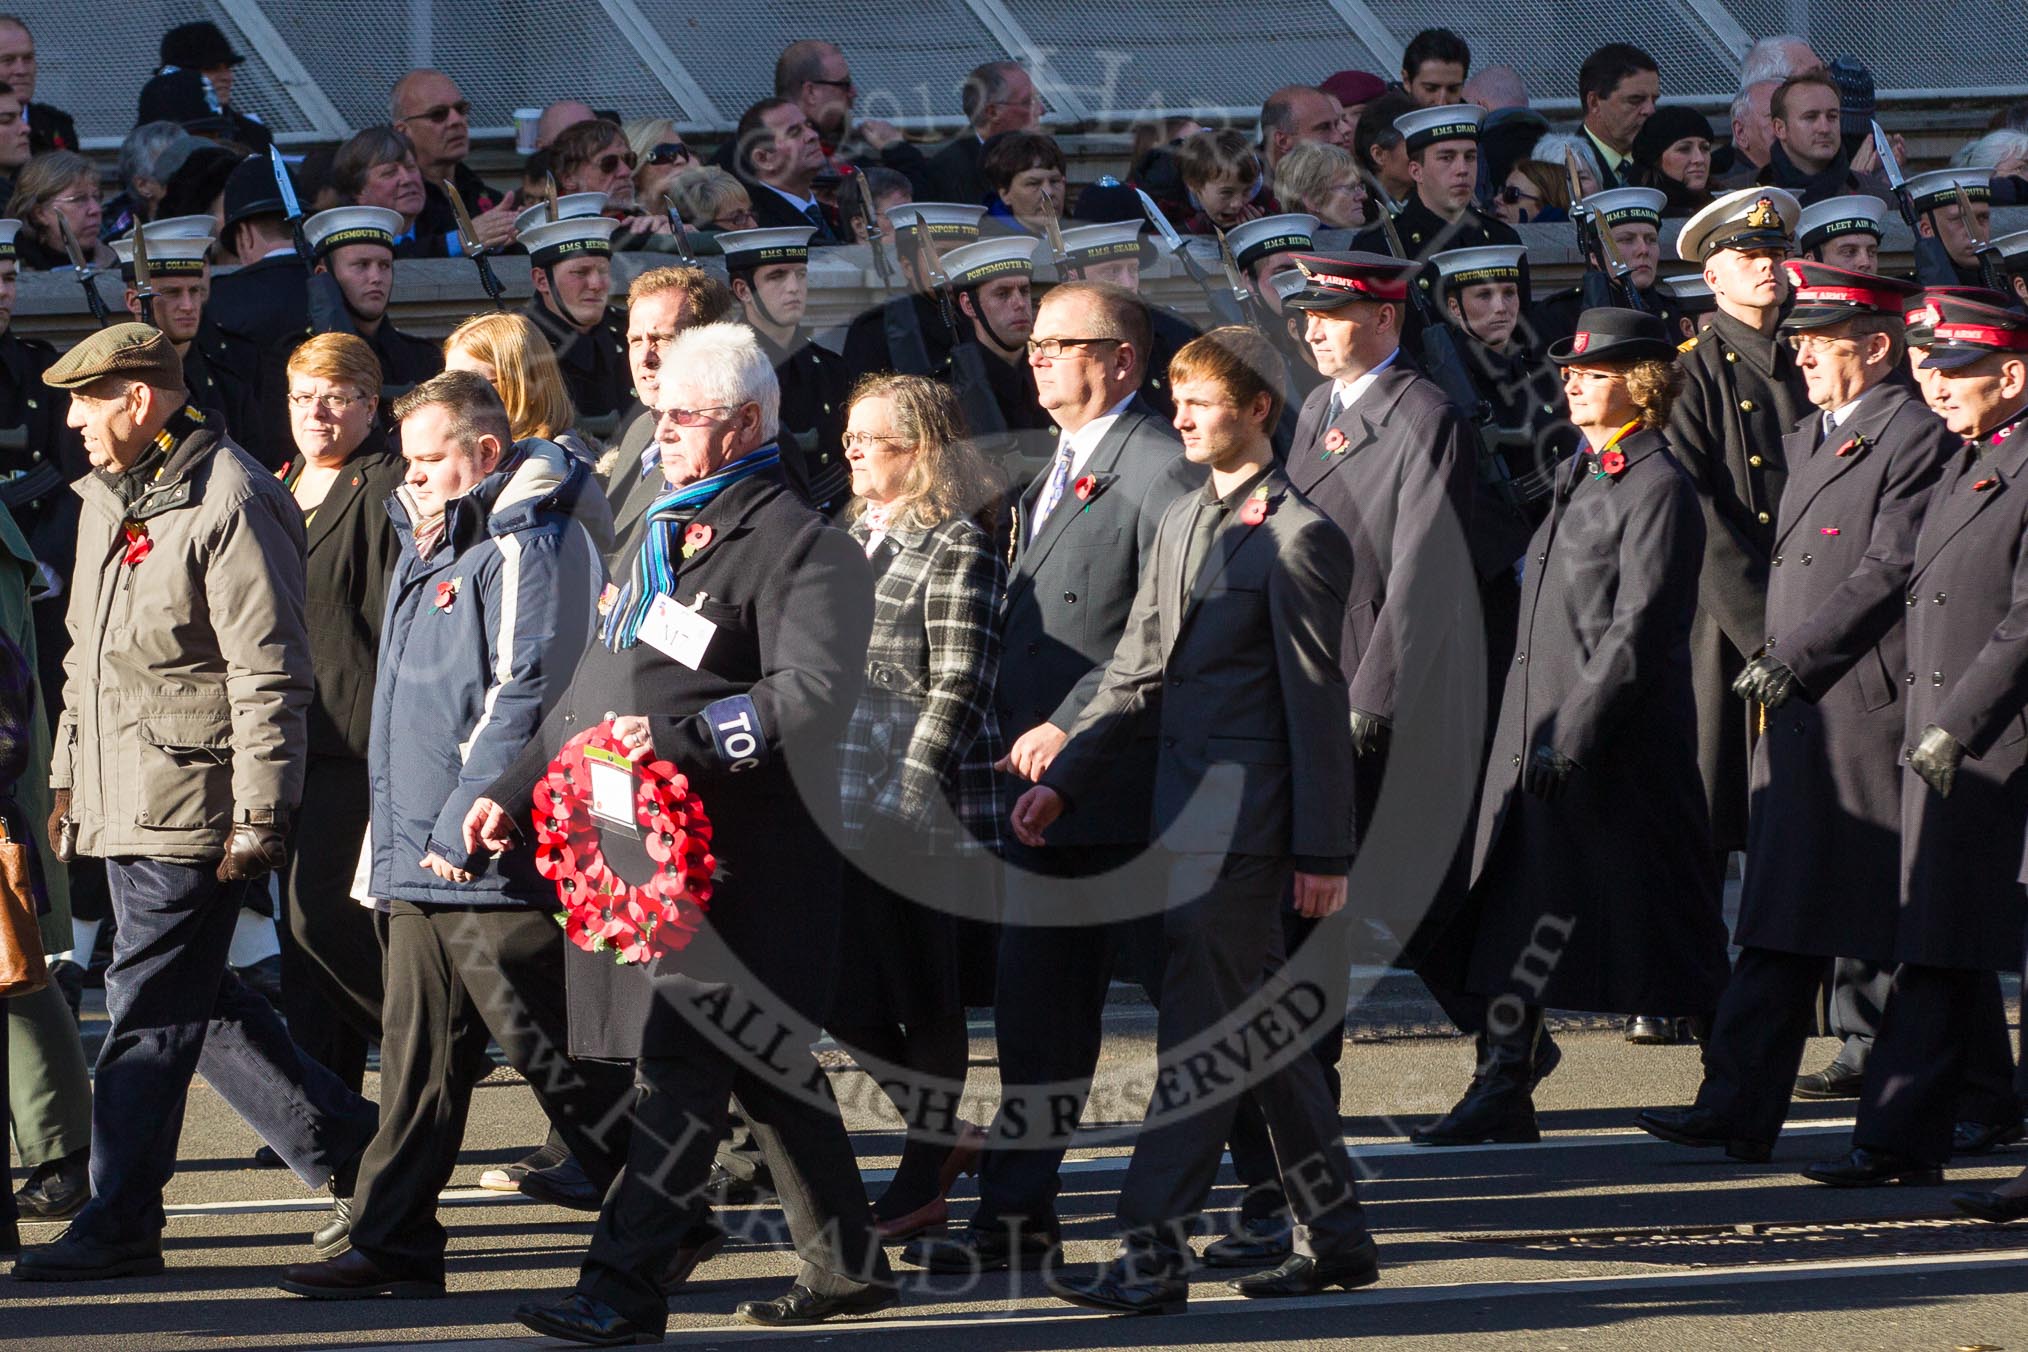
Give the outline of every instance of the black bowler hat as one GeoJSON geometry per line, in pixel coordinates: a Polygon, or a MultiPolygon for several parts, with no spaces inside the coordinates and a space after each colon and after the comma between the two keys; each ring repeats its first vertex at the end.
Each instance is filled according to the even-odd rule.
{"type": "Polygon", "coordinates": [[[1574,336],[1554,343],[1548,350],[1548,357],[1555,365],[1631,363],[1646,360],[1674,361],[1677,348],[1669,339],[1663,320],[1656,315],[1624,308],[1600,307],[1583,310],[1574,336]]]}
{"type": "Polygon", "coordinates": [[[284,215],[286,210],[277,183],[271,158],[265,155],[249,155],[234,168],[226,179],[222,197],[223,225],[228,232],[239,221],[261,215],[284,215]]]}
{"type": "Polygon", "coordinates": [[[1809,260],[1790,259],[1782,264],[1792,286],[1792,309],[1780,325],[1780,332],[1787,333],[1831,326],[1863,314],[1901,317],[1921,286],[1896,278],[1852,271],[1809,260]]]}
{"type": "Polygon", "coordinates": [[[202,135],[219,135],[229,130],[230,125],[206,77],[194,68],[179,68],[150,78],[142,88],[139,98],[137,125],[160,121],[174,122],[194,133],[202,135]]]}
{"type": "Polygon", "coordinates": [[[207,20],[180,25],[164,34],[159,49],[159,65],[199,71],[243,63],[246,57],[236,52],[218,27],[207,20]]]}

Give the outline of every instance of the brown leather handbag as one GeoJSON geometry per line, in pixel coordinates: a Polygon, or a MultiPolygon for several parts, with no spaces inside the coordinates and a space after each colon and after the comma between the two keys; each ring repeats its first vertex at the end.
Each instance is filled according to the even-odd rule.
{"type": "Polygon", "coordinates": [[[32,844],[16,837],[16,830],[4,813],[0,813],[0,999],[32,994],[50,983],[40,937],[32,844]]]}

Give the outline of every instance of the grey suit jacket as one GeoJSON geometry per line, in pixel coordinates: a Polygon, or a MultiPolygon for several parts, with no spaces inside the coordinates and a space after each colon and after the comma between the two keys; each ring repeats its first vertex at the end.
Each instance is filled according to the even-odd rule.
{"type": "MultiPolygon", "coordinates": [[[[1117,646],[1150,556],[1158,525],[1170,502],[1203,482],[1204,471],[1188,463],[1168,426],[1134,404],[1121,414],[1094,449],[1079,477],[1090,476],[1093,491],[1083,500],[1068,491],[1031,541],[1027,525],[1048,477],[1047,468],[1030,483],[1017,502],[1013,557],[1002,613],[1003,656],[994,698],[999,728],[1008,742],[1046,721],[1067,732],[1098,688],[1100,671],[1117,646]]],[[[1154,751],[1151,744],[1124,747],[1113,773],[1096,794],[1090,811],[1052,835],[1053,844],[1129,845],[1147,842],[1154,751]]]]}
{"type": "Polygon", "coordinates": [[[1250,525],[1236,508],[1221,526],[1187,595],[1182,582],[1195,494],[1173,501],[1159,526],[1152,569],[1145,574],[1118,648],[1043,782],[1063,794],[1073,808],[1062,820],[1105,806],[1094,792],[1108,765],[1137,736],[1159,733],[1152,824],[1162,846],[1176,852],[1294,857],[1308,872],[1343,873],[1352,850],[1352,753],[1346,683],[1339,664],[1342,619],[1353,568],[1352,548],[1341,530],[1293,489],[1277,467],[1256,486],[1266,491],[1264,519],[1250,525]]]}
{"type": "Polygon", "coordinates": [[[667,490],[666,481],[657,470],[643,476],[639,471],[640,457],[654,440],[657,416],[653,410],[642,409],[621,428],[614,460],[607,474],[605,484],[614,524],[614,546],[609,559],[625,557],[638,526],[655,498],[667,490]]]}

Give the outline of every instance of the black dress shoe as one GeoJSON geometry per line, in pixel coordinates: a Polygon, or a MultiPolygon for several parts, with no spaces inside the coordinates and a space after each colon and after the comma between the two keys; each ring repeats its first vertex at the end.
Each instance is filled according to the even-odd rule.
{"type": "Polygon", "coordinates": [[[1054,1296],[1073,1304],[1114,1314],[1145,1315],[1181,1313],[1187,1307],[1189,1288],[1180,1265],[1167,1269],[1150,1265],[1145,1256],[1114,1259],[1086,1277],[1070,1277],[1057,1270],[1045,1273],[1044,1283],[1054,1296]]]}
{"type": "Polygon", "coordinates": [[[901,1260],[934,1273],[963,1274],[1046,1268],[1060,1257],[1060,1249],[1054,1233],[999,1225],[983,1227],[975,1226],[956,1236],[923,1236],[909,1242],[902,1250],[901,1260]]]}
{"type": "Polygon", "coordinates": [[[2022,1124],[2019,1119],[1996,1125],[1973,1121],[1962,1121],[1954,1124],[1951,1154],[1955,1156],[1983,1155],[2020,1141],[2024,1134],[2022,1124]]]}
{"type": "Polygon", "coordinates": [[[1771,1158],[1771,1144],[1745,1138],[1735,1134],[1710,1111],[1695,1106],[1687,1108],[1661,1108],[1644,1110],[1636,1115],[1635,1124],[1648,1133],[1666,1141],[1689,1147],[1723,1149],[1730,1158],[1749,1163],[1765,1163],[1771,1158]]]}
{"type": "Polygon", "coordinates": [[[737,1307],[738,1316],[750,1323],[770,1327],[788,1327],[814,1324],[835,1318],[871,1315],[894,1305],[900,1300],[898,1290],[892,1284],[874,1284],[843,1296],[821,1296],[799,1282],[785,1295],[774,1299],[742,1302],[737,1307]]]}
{"type": "Polygon", "coordinates": [[[84,1149],[37,1166],[15,1196],[21,1219],[52,1220],[66,1219],[76,1214],[90,1198],[89,1169],[89,1149],[84,1149]]]}
{"type": "Polygon", "coordinates": [[[1477,1080],[1453,1109],[1435,1122],[1411,1132],[1409,1140],[1415,1146],[1444,1147],[1493,1143],[1534,1143],[1541,1140],[1531,1095],[1524,1088],[1477,1080]]]}
{"type": "Polygon", "coordinates": [[[1817,1162],[1805,1167],[1802,1174],[1814,1181],[1836,1187],[1863,1187],[1899,1183],[1916,1186],[1933,1186],[1942,1183],[1942,1169],[1939,1165],[1921,1163],[1855,1146],[1846,1156],[1817,1162]]]}
{"type": "Polygon", "coordinates": [[[1641,1015],[1627,1017],[1624,1027],[1624,1037],[1627,1042],[1642,1045],[1669,1045],[1677,1042],[1677,1026],[1674,1017],[1641,1015]]]}
{"type": "Polygon", "coordinates": [[[602,1347],[659,1344],[665,1340],[662,1332],[643,1329],[603,1303],[578,1292],[573,1292],[551,1305],[523,1304],[514,1311],[515,1319],[539,1334],[582,1345],[602,1347]]]}
{"type": "Polygon", "coordinates": [[[2009,1196],[1996,1192],[1966,1192],[1953,1194],[1950,1201],[1961,1211],[1980,1220],[2001,1224],[2028,1218],[2028,1196],[2009,1196]]]}
{"type": "Polygon", "coordinates": [[[563,1161],[550,1167],[532,1170],[521,1177],[519,1192],[537,1202],[579,1211],[596,1213],[601,1210],[604,1195],[591,1182],[576,1159],[568,1156],[563,1161]]]}
{"type": "Polygon", "coordinates": [[[314,1299],[343,1300],[388,1297],[399,1299],[437,1298],[445,1295],[444,1282],[397,1277],[385,1272],[358,1250],[349,1250],[340,1257],[314,1263],[288,1266],[278,1286],[284,1291],[314,1299]]]}
{"type": "Polygon", "coordinates": [[[353,1217],[353,1199],[349,1197],[335,1197],[327,1220],[312,1236],[313,1251],[319,1260],[327,1260],[339,1257],[350,1250],[350,1235],[353,1217]]]}
{"type": "Polygon", "coordinates": [[[1854,1070],[1835,1058],[1821,1071],[1800,1075],[1795,1079],[1792,1096],[1799,1099],[1818,1100],[1857,1098],[1861,1094],[1864,1079],[1863,1072],[1854,1070]]]}
{"type": "Polygon", "coordinates": [[[1377,1248],[1369,1235],[1344,1253],[1316,1259],[1293,1253],[1276,1268],[1227,1282],[1230,1289],[1247,1298],[1276,1298],[1315,1295],[1337,1286],[1349,1290],[1375,1283],[1379,1277],[1377,1248]]]}
{"type": "Polygon", "coordinates": [[[1243,1220],[1238,1230],[1208,1245],[1202,1255],[1203,1261],[1210,1267],[1258,1269],[1280,1262],[1291,1254],[1291,1221],[1285,1213],[1274,1216],[1243,1220]]]}
{"type": "Polygon", "coordinates": [[[704,1199],[713,1206],[739,1206],[756,1205],[774,1201],[775,1195],[771,1187],[757,1180],[746,1179],[727,1170],[722,1166],[715,1164],[705,1186],[704,1199]]]}
{"type": "Polygon", "coordinates": [[[74,1226],[52,1243],[24,1251],[12,1270],[16,1281],[94,1281],[120,1277],[155,1275],[165,1270],[159,1234],[113,1242],[77,1234],[74,1226]]]}
{"type": "Polygon", "coordinates": [[[722,1249],[728,1238],[724,1230],[707,1218],[694,1223],[682,1238],[677,1249],[663,1275],[661,1285],[665,1293],[671,1293],[681,1288],[696,1268],[722,1249]]]}

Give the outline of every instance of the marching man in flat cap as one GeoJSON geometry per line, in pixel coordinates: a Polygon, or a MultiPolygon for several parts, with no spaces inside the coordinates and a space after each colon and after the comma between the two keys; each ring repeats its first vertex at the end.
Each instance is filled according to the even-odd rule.
{"type": "Polygon", "coordinates": [[[125,322],[91,335],[44,373],[45,384],[70,394],[69,425],[81,431],[93,470],[74,486],[83,504],[68,618],[65,706],[56,730],[49,844],[60,861],[82,854],[104,857],[118,930],[105,986],[110,1027],[98,1061],[91,1152],[93,1198],[58,1242],[23,1254],[14,1275],[25,1280],[89,1280],[162,1271],[163,1189],[173,1173],[189,1080],[198,1070],[309,1187],[319,1187],[361,1151],[375,1129],[376,1110],[296,1049],[272,1008],[227,969],[227,950],[244,897],[284,861],[290,820],[301,793],[312,676],[305,622],[304,535],[300,512],[284,487],[189,404],[180,359],[168,337],[151,326],[125,322]]]}

